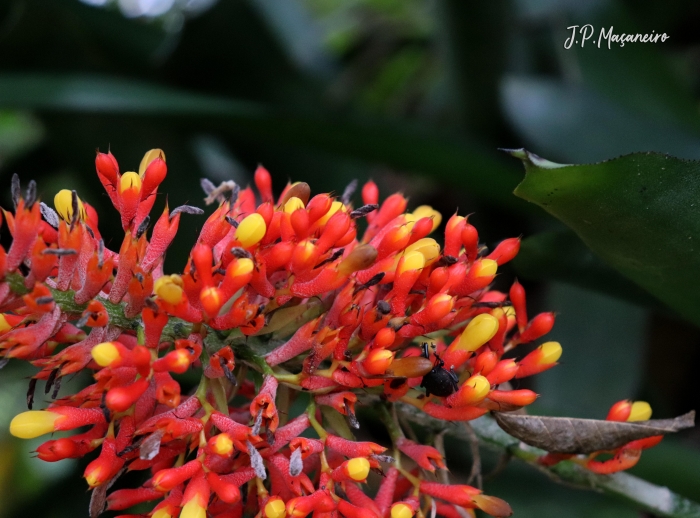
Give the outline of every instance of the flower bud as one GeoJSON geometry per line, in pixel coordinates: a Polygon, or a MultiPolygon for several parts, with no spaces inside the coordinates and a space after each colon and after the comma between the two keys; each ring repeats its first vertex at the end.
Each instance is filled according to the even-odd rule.
{"type": "Polygon", "coordinates": [[[258,165],[254,174],[254,181],[263,201],[266,202],[270,202],[273,200],[272,187],[272,181],[271,176],[267,169],[261,165],[258,165]]]}
{"type": "Polygon", "coordinates": [[[54,462],[79,455],[78,449],[75,443],[71,439],[65,438],[55,440],[51,440],[44,443],[37,448],[37,457],[46,462],[54,462]]]}
{"type": "Polygon", "coordinates": [[[370,467],[369,461],[365,458],[361,457],[351,459],[346,462],[346,472],[349,477],[353,480],[357,482],[365,481],[369,473],[370,467]]]}
{"type": "Polygon", "coordinates": [[[538,395],[534,392],[528,389],[521,389],[517,390],[510,390],[506,391],[496,390],[491,391],[488,395],[488,399],[497,403],[505,404],[509,408],[526,406],[533,403],[537,399],[538,395]]]}
{"type": "Polygon", "coordinates": [[[361,192],[363,203],[367,205],[372,204],[377,204],[379,199],[379,191],[377,186],[375,182],[370,180],[364,184],[361,192]]]}
{"type": "Polygon", "coordinates": [[[561,345],[557,342],[552,341],[542,344],[531,352],[520,361],[515,378],[520,378],[540,373],[555,366],[558,359],[561,357],[562,351],[561,345]]]}
{"type": "Polygon", "coordinates": [[[94,346],[91,350],[91,355],[94,361],[101,367],[115,367],[122,363],[131,359],[132,355],[132,351],[119,342],[104,342],[94,346]]]}
{"type": "Polygon", "coordinates": [[[446,402],[449,406],[458,407],[477,404],[485,398],[490,393],[490,383],[487,378],[481,375],[474,375],[467,379],[462,385],[459,390],[446,398],[446,402]]]}
{"type": "Polygon", "coordinates": [[[185,299],[183,288],[184,285],[182,279],[179,275],[163,275],[154,282],[154,293],[166,303],[174,305],[178,304],[185,299]]]}
{"type": "Polygon", "coordinates": [[[528,343],[537,339],[550,332],[554,324],[555,316],[553,312],[547,312],[536,315],[520,335],[518,341],[520,343],[528,343]]]}
{"type": "Polygon", "coordinates": [[[249,215],[241,221],[235,232],[235,237],[245,249],[253,246],[260,242],[265,235],[267,229],[264,218],[259,213],[254,213],[249,215]]]}
{"type": "Polygon", "coordinates": [[[306,207],[309,214],[309,222],[310,224],[315,222],[330,210],[333,202],[332,198],[327,194],[319,194],[310,200],[306,207]]]}
{"type": "Polygon", "coordinates": [[[328,211],[322,216],[318,219],[318,223],[321,227],[326,224],[334,214],[341,210],[345,210],[345,205],[340,201],[336,200],[332,201],[331,205],[328,211]]]}
{"type": "Polygon", "coordinates": [[[433,226],[431,232],[438,228],[442,220],[442,214],[430,206],[426,205],[423,205],[418,207],[413,211],[412,215],[418,220],[427,217],[432,218],[432,224],[433,226]]]}
{"type": "Polygon", "coordinates": [[[105,403],[107,407],[115,412],[123,412],[130,408],[143,394],[147,389],[149,385],[149,381],[144,378],[140,378],[130,385],[112,388],[108,391],[105,397],[105,403]]]}
{"type": "Polygon", "coordinates": [[[392,505],[391,510],[391,515],[390,513],[391,518],[412,518],[415,512],[410,506],[403,502],[399,502],[392,505]]]}
{"type": "Polygon", "coordinates": [[[218,287],[210,286],[212,287],[207,287],[201,290],[200,295],[200,301],[205,312],[211,317],[216,316],[221,308],[224,302],[222,295],[222,291],[218,287]]]}
{"type": "Polygon", "coordinates": [[[167,371],[179,374],[186,372],[193,360],[191,354],[185,349],[178,349],[171,351],[163,357],[157,360],[153,364],[153,370],[156,372],[162,372],[167,371]]]}
{"type": "Polygon", "coordinates": [[[290,214],[294,213],[296,210],[305,208],[303,201],[297,197],[290,197],[284,205],[283,209],[285,213],[290,214]]]}
{"type": "Polygon", "coordinates": [[[449,256],[458,257],[462,246],[461,237],[462,229],[466,223],[466,219],[463,217],[455,214],[447,221],[445,231],[445,242],[444,253],[449,256]]]}
{"type": "Polygon", "coordinates": [[[491,339],[497,333],[499,326],[499,321],[494,316],[485,313],[475,316],[469,323],[459,338],[447,349],[453,351],[461,350],[468,351],[475,351],[491,339]]]}
{"type": "Polygon", "coordinates": [[[264,507],[264,514],[266,518],[286,518],[286,507],[284,502],[281,498],[277,496],[272,496],[267,502],[264,507]]]}
{"type": "Polygon", "coordinates": [[[214,436],[209,439],[208,444],[210,450],[215,453],[222,456],[229,457],[233,453],[234,449],[233,442],[231,438],[228,434],[224,433],[219,434],[214,436]]]}
{"type": "Polygon", "coordinates": [[[630,413],[626,420],[629,422],[641,421],[645,421],[650,419],[652,414],[652,410],[648,402],[642,401],[635,401],[631,406],[630,413]]]}
{"type": "Polygon", "coordinates": [[[633,401],[629,400],[622,400],[615,403],[611,408],[605,420],[623,422],[627,421],[630,414],[633,401]]]}
{"type": "Polygon", "coordinates": [[[13,436],[24,439],[31,439],[45,434],[54,432],[56,430],[55,425],[58,420],[65,416],[49,411],[32,411],[34,410],[21,413],[14,417],[10,424],[10,432],[13,436]]]}
{"type": "Polygon", "coordinates": [[[142,179],[137,173],[133,172],[125,172],[121,177],[119,183],[119,193],[123,195],[125,191],[136,192],[140,192],[142,184],[142,179]]]}
{"type": "Polygon", "coordinates": [[[348,256],[342,261],[338,267],[338,271],[343,274],[348,275],[354,272],[366,269],[373,265],[377,257],[377,251],[373,246],[366,244],[356,246],[348,256]]]}
{"type": "Polygon", "coordinates": [[[400,260],[396,270],[397,275],[400,275],[405,272],[419,270],[424,267],[426,262],[423,254],[418,251],[412,251],[406,253],[400,260]]]}
{"type": "Polygon", "coordinates": [[[362,366],[367,373],[371,375],[380,375],[384,374],[394,358],[394,353],[385,349],[374,349],[368,354],[367,358],[363,361],[362,366]]]}
{"type": "Polygon", "coordinates": [[[211,488],[222,501],[231,504],[238,502],[241,498],[241,494],[239,489],[235,484],[223,480],[220,476],[213,472],[209,472],[207,475],[207,480],[211,488]]]}
{"type": "MultiPolygon", "coordinates": [[[[62,219],[67,222],[71,221],[73,217],[73,191],[67,189],[63,189],[56,194],[54,198],[54,206],[57,212],[62,219]]],[[[77,197],[78,207],[78,216],[81,221],[85,221],[87,218],[87,214],[83,202],[77,197]]]]}
{"type": "Polygon", "coordinates": [[[186,463],[179,467],[164,469],[157,472],[153,477],[151,482],[154,488],[159,491],[166,492],[171,490],[197,474],[202,468],[200,461],[195,459],[186,463]]]}
{"type": "Polygon", "coordinates": [[[495,260],[499,266],[500,266],[514,259],[520,248],[520,238],[511,238],[505,240],[498,244],[494,250],[487,256],[487,259],[495,260]]]}
{"type": "Polygon", "coordinates": [[[499,361],[490,373],[486,377],[491,385],[498,385],[507,382],[514,378],[518,368],[518,364],[512,359],[508,359],[499,361]]]}
{"type": "Polygon", "coordinates": [[[163,150],[155,148],[146,152],[143,156],[139,166],[139,176],[143,177],[148,167],[154,160],[159,159],[165,162],[165,154],[163,150]]]}

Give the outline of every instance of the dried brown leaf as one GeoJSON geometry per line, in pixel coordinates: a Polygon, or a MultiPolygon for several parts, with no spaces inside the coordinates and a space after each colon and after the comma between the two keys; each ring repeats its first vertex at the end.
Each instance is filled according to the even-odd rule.
{"type": "Polygon", "coordinates": [[[632,441],[658,435],[664,435],[694,426],[695,412],[690,412],[673,419],[653,420],[634,422],[620,422],[600,420],[522,415],[509,414],[494,412],[495,418],[501,428],[509,434],[527,444],[550,452],[576,454],[583,454],[606,450],[612,450],[632,441]]]}

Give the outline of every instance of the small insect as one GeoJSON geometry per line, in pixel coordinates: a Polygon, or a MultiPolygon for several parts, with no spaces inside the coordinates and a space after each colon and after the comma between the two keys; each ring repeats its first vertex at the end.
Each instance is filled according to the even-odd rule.
{"type": "MultiPolygon", "coordinates": [[[[446,397],[452,394],[458,390],[458,383],[459,379],[453,369],[448,370],[444,368],[444,361],[434,352],[436,360],[433,367],[422,379],[420,386],[425,388],[427,396],[434,395],[441,397],[446,397]]],[[[423,356],[429,359],[429,352],[428,343],[423,343],[423,356]]]]}

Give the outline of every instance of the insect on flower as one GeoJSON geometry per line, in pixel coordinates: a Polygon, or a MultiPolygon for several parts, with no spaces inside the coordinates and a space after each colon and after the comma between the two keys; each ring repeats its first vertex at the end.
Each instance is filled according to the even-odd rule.
{"type": "MultiPolygon", "coordinates": [[[[459,379],[452,367],[448,370],[444,368],[445,363],[438,355],[435,346],[433,346],[435,359],[435,363],[432,369],[422,378],[420,386],[426,389],[426,396],[435,395],[439,397],[445,397],[449,396],[459,389],[459,379]]],[[[422,354],[425,358],[429,358],[430,354],[429,349],[429,344],[425,341],[422,345],[423,350],[422,354]]]]}

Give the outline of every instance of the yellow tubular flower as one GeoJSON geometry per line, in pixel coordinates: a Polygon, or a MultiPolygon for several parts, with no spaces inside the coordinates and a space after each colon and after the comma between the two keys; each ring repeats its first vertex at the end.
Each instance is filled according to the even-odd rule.
{"type": "Polygon", "coordinates": [[[248,248],[260,242],[266,233],[266,226],[265,221],[261,215],[257,213],[252,213],[244,218],[240,223],[236,230],[235,235],[236,239],[240,242],[243,247],[248,248]]]}
{"type": "Polygon", "coordinates": [[[422,254],[425,260],[426,265],[430,264],[439,258],[440,252],[440,246],[433,238],[423,238],[406,247],[406,253],[416,251],[422,254]]]}
{"type": "Polygon", "coordinates": [[[0,314],[0,333],[4,332],[8,330],[12,327],[7,321],[7,320],[3,314],[0,314]]]}
{"type": "Polygon", "coordinates": [[[142,179],[137,173],[133,172],[126,172],[121,176],[119,184],[119,192],[122,193],[127,190],[131,190],[140,191],[142,183],[142,179]]]}
{"type": "Polygon", "coordinates": [[[281,498],[277,497],[273,497],[269,499],[264,508],[264,513],[266,518],[285,518],[286,514],[286,507],[284,503],[281,498]]]}
{"type": "Polygon", "coordinates": [[[105,342],[94,346],[91,350],[91,355],[94,361],[101,367],[107,367],[120,358],[120,354],[118,349],[112,342],[105,342]]]}
{"type": "Polygon", "coordinates": [[[470,386],[474,391],[474,398],[480,400],[486,397],[490,390],[490,384],[487,378],[481,375],[474,375],[465,381],[465,385],[470,386]]]}
{"type": "Polygon", "coordinates": [[[184,299],[183,283],[181,277],[177,275],[165,275],[156,280],[154,287],[154,293],[162,300],[170,304],[177,304],[184,299]]]}
{"type": "Polygon", "coordinates": [[[233,451],[233,443],[231,437],[224,433],[221,433],[212,441],[211,446],[212,450],[219,455],[226,456],[230,455],[233,451]]]}
{"type": "Polygon", "coordinates": [[[180,518],[206,518],[207,514],[206,512],[206,508],[201,505],[199,501],[199,498],[195,497],[189,501],[184,505],[180,514],[180,518]]]}
{"type": "Polygon", "coordinates": [[[242,258],[238,259],[235,265],[232,269],[232,276],[235,277],[242,275],[246,275],[252,271],[254,267],[254,264],[252,260],[248,258],[242,258]]]}
{"type": "Polygon", "coordinates": [[[543,343],[543,344],[539,346],[541,353],[541,358],[539,363],[544,364],[550,364],[556,362],[561,357],[562,353],[562,348],[559,342],[553,341],[543,343]]]}
{"type": "Polygon", "coordinates": [[[337,201],[333,201],[331,207],[327,213],[318,220],[319,225],[325,225],[328,221],[334,214],[340,210],[346,210],[346,208],[342,202],[335,200],[337,201]]]}
{"type": "Polygon", "coordinates": [[[630,414],[627,420],[629,422],[641,421],[645,421],[650,419],[652,414],[652,410],[648,402],[642,401],[635,401],[631,407],[630,414]]]}
{"type": "Polygon", "coordinates": [[[151,162],[157,158],[160,158],[164,161],[166,161],[165,153],[161,149],[152,149],[145,153],[140,163],[139,170],[139,175],[142,179],[148,166],[151,162]]]}
{"type": "MultiPolygon", "coordinates": [[[[70,222],[73,216],[72,197],[72,191],[67,189],[63,189],[56,194],[54,198],[54,207],[61,218],[65,221],[70,222]]],[[[78,209],[80,220],[82,221],[86,220],[87,216],[83,203],[78,197],[78,209]]]]}
{"type": "Polygon", "coordinates": [[[400,262],[396,272],[398,276],[399,275],[407,271],[416,270],[422,269],[425,265],[425,258],[420,252],[416,251],[412,251],[406,253],[403,257],[403,262],[400,262]]]}
{"type": "Polygon", "coordinates": [[[411,518],[414,514],[410,506],[404,503],[399,502],[393,505],[391,509],[391,518],[411,518]]]}
{"type": "Polygon", "coordinates": [[[288,214],[292,213],[298,209],[303,209],[305,206],[302,200],[297,197],[292,197],[284,204],[284,212],[288,214]]]}
{"type": "Polygon", "coordinates": [[[347,474],[352,480],[359,481],[364,481],[367,477],[369,473],[370,467],[370,463],[366,458],[362,457],[359,457],[351,459],[347,462],[346,469],[347,474]]]}
{"type": "Polygon", "coordinates": [[[458,340],[456,347],[457,350],[461,350],[474,351],[490,340],[495,335],[498,330],[499,324],[498,320],[490,314],[480,314],[473,318],[467,326],[458,340]]]}
{"type": "Polygon", "coordinates": [[[55,424],[58,419],[65,416],[49,411],[27,411],[17,415],[10,423],[10,432],[13,436],[24,439],[31,439],[55,431],[55,424]]]}
{"type": "Polygon", "coordinates": [[[432,217],[433,223],[432,231],[435,231],[442,221],[442,217],[441,213],[437,211],[430,206],[426,205],[418,206],[412,213],[416,219],[420,219],[426,217],[432,217]]]}
{"type": "Polygon", "coordinates": [[[486,277],[493,276],[497,273],[498,264],[495,260],[487,259],[482,259],[476,262],[475,263],[472,268],[476,269],[475,274],[476,277],[486,277]]]}

